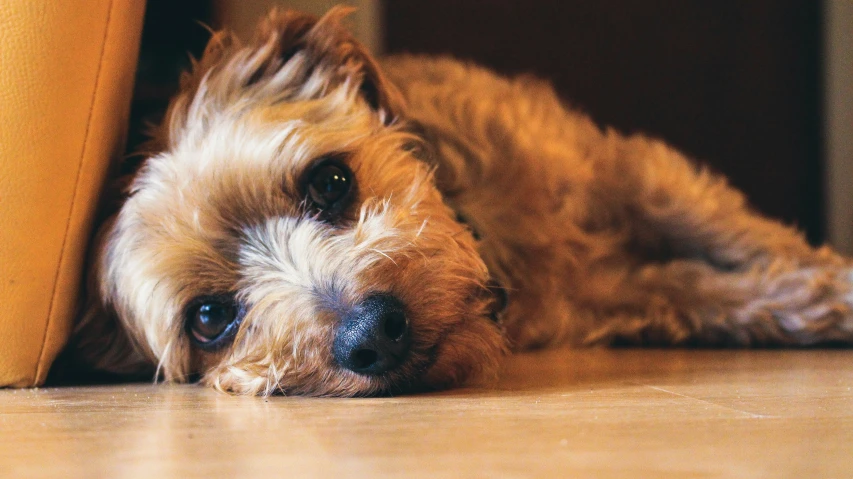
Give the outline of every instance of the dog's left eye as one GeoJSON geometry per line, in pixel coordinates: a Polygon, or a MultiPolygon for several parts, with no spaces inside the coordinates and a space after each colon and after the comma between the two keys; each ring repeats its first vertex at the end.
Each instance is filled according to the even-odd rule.
{"type": "Polygon", "coordinates": [[[309,171],[306,180],[306,193],[311,203],[326,214],[337,213],[347,206],[352,195],[354,176],[347,166],[336,157],[329,157],[319,163],[309,171]]]}
{"type": "Polygon", "coordinates": [[[226,344],[236,334],[240,309],[233,299],[226,297],[203,297],[195,300],[187,310],[186,317],[188,331],[194,343],[200,347],[207,349],[217,348],[226,344]]]}

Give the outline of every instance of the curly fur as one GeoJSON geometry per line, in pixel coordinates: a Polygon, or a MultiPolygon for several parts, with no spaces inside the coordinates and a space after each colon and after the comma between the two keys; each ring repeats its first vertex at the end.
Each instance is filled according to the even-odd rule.
{"type": "Polygon", "coordinates": [[[505,351],[564,344],[810,345],[853,341],[853,271],[851,261],[826,248],[812,249],[796,231],[750,211],[742,194],[659,140],[599,129],[587,116],[566,108],[547,84],[529,78],[507,79],[481,68],[446,58],[397,57],[378,64],[339,24],[347,9],[337,8],[319,20],[294,12],[274,12],[259,26],[257,37],[245,47],[227,33],[217,33],[176,97],[154,142],[158,150],[135,176],[120,212],[103,226],[95,247],[89,302],[75,334],[77,353],[95,368],[125,372],[157,367],[163,379],[182,382],[198,374],[204,383],[239,394],[364,395],[449,386],[493,376],[505,351]],[[331,352],[333,331],[342,313],[375,291],[392,292],[404,301],[414,336],[412,354],[402,366],[380,377],[361,376],[336,365],[331,352]],[[332,227],[309,215],[299,194],[299,179],[316,158],[343,151],[358,181],[357,203],[344,226],[332,227]],[[248,310],[232,345],[214,354],[193,348],[184,329],[184,311],[194,296],[235,291],[248,310]],[[489,293],[489,279],[496,279],[509,293],[500,328],[490,318],[495,301],[489,293]]]}

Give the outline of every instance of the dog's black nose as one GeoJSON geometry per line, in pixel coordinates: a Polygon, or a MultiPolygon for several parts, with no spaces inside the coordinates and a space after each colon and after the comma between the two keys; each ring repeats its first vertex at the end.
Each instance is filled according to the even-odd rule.
{"type": "Polygon", "coordinates": [[[410,346],[410,335],[403,303],[394,296],[387,294],[377,294],[367,298],[344,317],[336,332],[333,348],[336,361],[343,367],[359,374],[372,375],[380,375],[397,367],[405,358],[410,346]]]}

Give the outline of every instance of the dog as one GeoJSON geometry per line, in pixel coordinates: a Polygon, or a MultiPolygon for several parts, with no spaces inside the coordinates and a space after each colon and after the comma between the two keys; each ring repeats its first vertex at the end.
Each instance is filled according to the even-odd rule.
{"type": "Polygon", "coordinates": [[[404,56],[377,61],[340,25],[349,10],[338,6],[320,19],[292,11],[272,11],[245,45],[226,32],[215,33],[152,137],[151,153],[127,186],[120,209],[102,225],[94,242],[87,299],[73,335],[73,352],[90,368],[122,374],[147,374],[169,382],[197,381],[229,393],[251,395],[366,396],[445,388],[492,380],[507,352],[563,345],[801,346],[851,343],[853,333],[853,263],[829,248],[812,248],[797,231],[751,211],[742,193],[660,140],[599,128],[589,117],[565,107],[550,86],[531,77],[505,78],[480,67],[450,59],[404,56]]]}

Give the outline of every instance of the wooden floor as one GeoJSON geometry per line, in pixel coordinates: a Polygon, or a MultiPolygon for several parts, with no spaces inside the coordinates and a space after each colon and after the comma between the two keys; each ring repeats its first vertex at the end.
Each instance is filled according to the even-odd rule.
{"type": "Polygon", "coordinates": [[[726,477],[810,478],[853,477],[853,351],[667,351],[620,349],[612,350],[555,351],[512,357],[500,382],[493,386],[405,397],[369,399],[234,398],[198,387],[140,385],[0,391],[0,477],[139,477],[372,477],[641,477],[645,478],[726,477]]]}

